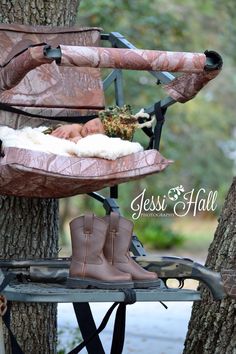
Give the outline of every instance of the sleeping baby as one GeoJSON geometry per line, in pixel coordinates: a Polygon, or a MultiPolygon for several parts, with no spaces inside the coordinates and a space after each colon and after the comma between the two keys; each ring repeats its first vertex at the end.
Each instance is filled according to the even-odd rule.
{"type": "Polygon", "coordinates": [[[84,124],[67,124],[59,126],[55,128],[39,127],[38,128],[26,127],[22,129],[15,130],[6,126],[0,127],[0,139],[3,143],[3,147],[15,147],[67,156],[90,157],[98,157],[113,160],[117,158],[138,152],[143,151],[143,147],[138,142],[131,142],[135,129],[147,126],[151,126],[153,119],[141,124],[138,123],[138,117],[147,118],[150,116],[142,110],[134,116],[130,114],[129,107],[125,106],[102,111],[98,118],[93,119],[84,124]],[[60,144],[57,138],[61,139],[60,144]]]}
{"type": "Polygon", "coordinates": [[[105,131],[102,123],[100,119],[96,118],[89,121],[85,124],[84,125],[78,124],[71,124],[63,125],[53,130],[51,134],[56,137],[70,140],[76,143],[80,140],[80,139],[92,134],[105,134],[105,131]]]}

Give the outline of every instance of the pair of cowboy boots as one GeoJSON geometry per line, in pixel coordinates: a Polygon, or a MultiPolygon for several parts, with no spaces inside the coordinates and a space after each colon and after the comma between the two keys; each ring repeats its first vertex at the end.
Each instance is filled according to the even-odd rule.
{"type": "Polygon", "coordinates": [[[70,225],[72,244],[72,258],[70,268],[69,276],[67,280],[67,287],[72,288],[93,288],[108,289],[131,288],[143,288],[154,287],[159,284],[156,273],[147,271],[137,264],[132,258],[129,253],[129,249],[131,241],[133,228],[133,223],[113,211],[110,215],[100,218],[92,214],[88,214],[79,217],[71,221],[70,225]]]}

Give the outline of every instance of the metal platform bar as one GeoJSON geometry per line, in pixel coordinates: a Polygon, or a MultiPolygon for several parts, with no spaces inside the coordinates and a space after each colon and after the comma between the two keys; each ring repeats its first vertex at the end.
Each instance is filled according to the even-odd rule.
{"type": "MultiPolygon", "coordinates": [[[[160,107],[163,109],[167,108],[172,105],[176,103],[176,101],[172,98],[168,96],[168,97],[165,98],[160,101],[160,107]]],[[[152,105],[147,108],[145,108],[145,112],[151,115],[153,115],[155,111],[154,106],[155,105],[152,105]]]]}
{"type": "MultiPolygon", "coordinates": [[[[87,302],[120,302],[124,301],[124,292],[117,290],[84,289],[68,289],[59,284],[30,283],[19,283],[13,282],[5,288],[3,293],[9,301],[30,302],[64,303],[87,302]]],[[[200,294],[198,291],[185,289],[167,289],[162,286],[160,280],[160,287],[151,289],[135,289],[137,301],[147,302],[160,301],[197,301],[201,300],[200,294]]]]}

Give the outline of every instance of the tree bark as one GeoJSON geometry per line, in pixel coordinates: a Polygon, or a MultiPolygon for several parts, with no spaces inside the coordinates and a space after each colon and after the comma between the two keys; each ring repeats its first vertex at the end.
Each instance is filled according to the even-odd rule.
{"type": "MultiPolygon", "coordinates": [[[[207,290],[200,287],[203,300],[194,304],[190,321],[183,354],[236,354],[236,301],[230,298],[226,298],[220,301],[213,301],[207,290]]],[[[206,264],[206,266],[219,272],[223,269],[236,268],[236,177],[232,184],[228,194],[220,217],[218,226],[214,236],[214,240],[210,246],[206,264]]]]}
{"type": "MultiPolygon", "coordinates": [[[[26,258],[32,258],[55,257],[58,253],[58,201],[53,199],[38,199],[11,197],[0,197],[0,257],[17,259],[26,258]]],[[[17,339],[25,354],[40,353],[49,354],[56,353],[57,325],[56,321],[57,317],[57,304],[33,304],[15,303],[12,308],[12,317],[11,321],[13,333],[15,334],[17,339]]],[[[0,22],[5,23],[15,23],[35,25],[69,26],[75,23],[78,8],[80,0],[73,0],[11,0],[0,2],[0,22]]],[[[7,340],[6,349],[6,353],[10,354],[11,350],[7,340]]]]}
{"type": "Polygon", "coordinates": [[[74,24],[76,19],[78,7],[79,7],[80,0],[28,0],[5,0],[0,2],[0,7],[1,11],[0,16],[0,22],[5,23],[15,23],[24,24],[39,25],[62,26],[70,26],[74,24]]]}

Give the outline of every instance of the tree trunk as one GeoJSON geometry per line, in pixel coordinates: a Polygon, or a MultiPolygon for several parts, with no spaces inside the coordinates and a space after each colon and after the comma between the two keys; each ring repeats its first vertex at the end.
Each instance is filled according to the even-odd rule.
{"type": "MultiPolygon", "coordinates": [[[[213,301],[206,289],[200,288],[202,294],[203,300],[194,304],[186,340],[185,345],[184,354],[236,354],[236,318],[235,314],[236,306],[236,301],[232,299],[227,298],[220,301],[213,301]]],[[[219,220],[219,224],[215,233],[214,239],[209,249],[208,257],[206,262],[206,266],[214,270],[219,271],[223,269],[236,268],[236,178],[235,178],[230,189],[227,197],[219,220]]]]}
{"type": "MultiPolygon", "coordinates": [[[[0,197],[0,257],[17,259],[38,257],[39,258],[56,256],[58,252],[58,201],[53,199],[38,199],[11,197],[0,197]]],[[[12,329],[23,350],[26,354],[39,353],[49,354],[56,353],[57,323],[56,325],[57,313],[57,304],[33,304],[15,303],[12,308],[12,329]]],[[[19,0],[0,1],[0,22],[5,23],[15,23],[36,25],[69,26],[74,24],[80,0],[29,0],[25,1],[19,0]]],[[[7,343],[6,354],[12,353],[8,342],[7,343]]]]}

